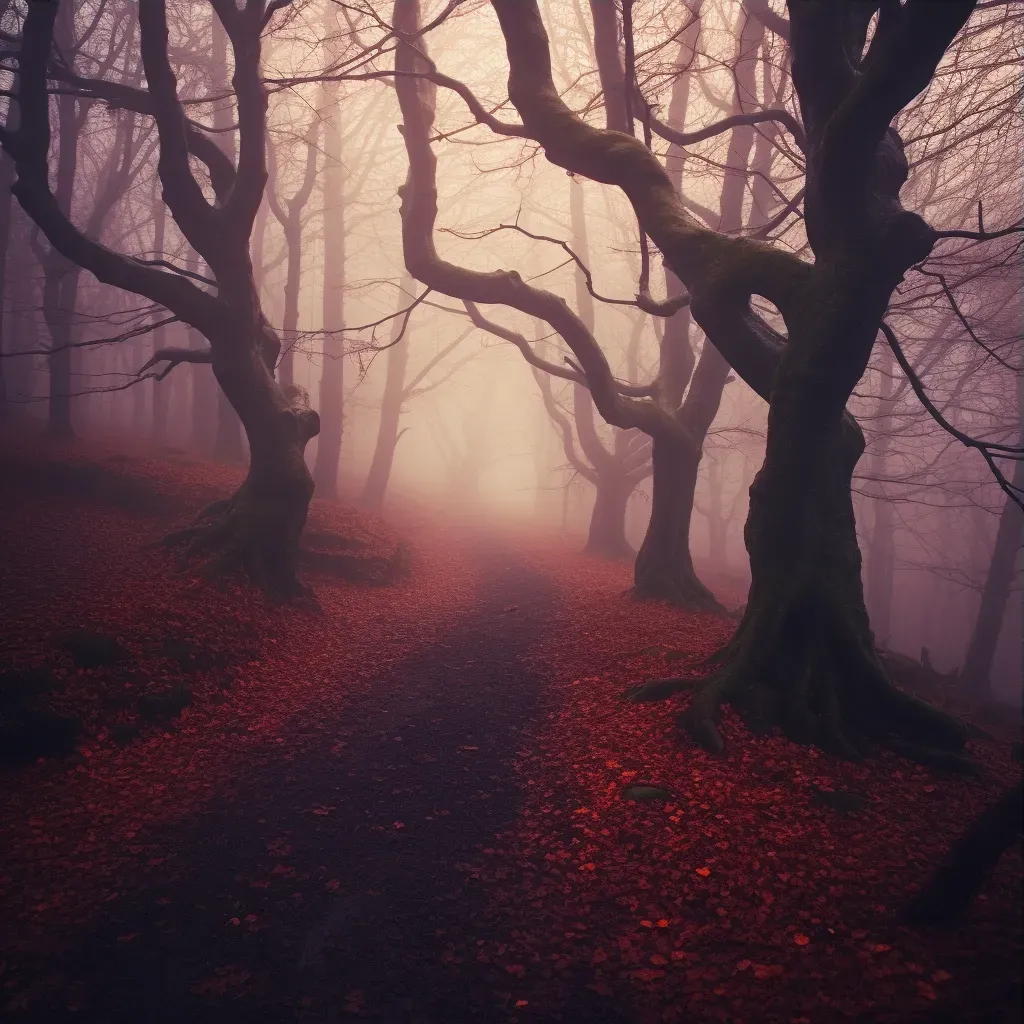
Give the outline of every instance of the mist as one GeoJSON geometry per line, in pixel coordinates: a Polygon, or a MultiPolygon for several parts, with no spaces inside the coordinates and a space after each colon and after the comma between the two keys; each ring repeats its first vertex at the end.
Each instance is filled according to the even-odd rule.
{"type": "Polygon", "coordinates": [[[1,1],[0,342],[5,640],[0,647],[0,752],[10,855],[0,859],[16,925],[35,937],[11,961],[14,1020],[66,1006],[89,1020],[154,1019],[234,1020],[262,1005],[278,1019],[517,1020],[825,1020],[838,1011],[902,1019],[931,1000],[966,1022],[969,993],[988,987],[991,1014],[1015,1012],[1008,894],[1019,888],[1019,715],[1024,695],[1024,423],[1020,9],[1009,3],[806,5],[778,0],[498,0],[88,1],[48,5],[1,1]],[[791,889],[756,909],[769,857],[795,878],[800,829],[809,837],[808,869],[836,848],[884,867],[856,899],[836,873],[799,914],[791,889]],[[865,1001],[804,1006],[783,978],[820,977],[793,953],[832,960],[865,945],[907,959],[865,981],[865,1001]],[[98,992],[85,950],[160,943],[161,928],[211,955],[206,969],[183,952],[166,983],[118,959],[127,1001],[98,992]],[[69,898],[77,932],[53,995],[39,965],[60,903],[36,847],[86,879],[69,898]],[[187,864],[189,898],[219,909],[177,920],[164,865],[187,864]],[[977,819],[989,869],[961,863],[954,840],[977,819]],[[83,868],[73,829],[88,828],[110,872],[83,868]],[[138,903],[115,897],[142,868],[133,848],[151,855],[138,903]],[[799,809],[793,838],[769,824],[784,801],[799,809]],[[439,924],[432,938],[411,908],[423,891],[439,924]],[[762,954],[738,932],[755,921],[777,949],[762,954]],[[1006,961],[982,952],[1009,927],[1006,961]],[[776,977],[773,995],[726,996],[776,977]],[[737,946],[727,966],[709,952],[717,941],[737,946]],[[909,971],[906,994],[877,980],[909,971]],[[941,919],[963,931],[913,934],[941,919]],[[425,867],[409,844],[424,829],[425,867]]]}

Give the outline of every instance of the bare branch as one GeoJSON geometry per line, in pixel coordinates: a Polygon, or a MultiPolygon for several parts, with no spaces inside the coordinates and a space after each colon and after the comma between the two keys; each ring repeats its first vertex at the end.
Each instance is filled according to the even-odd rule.
{"type": "Polygon", "coordinates": [[[212,364],[212,351],[208,350],[167,347],[156,351],[139,370],[136,375],[140,377],[150,368],[161,362],[166,361],[169,365],[154,377],[157,381],[162,380],[177,366],[183,363],[196,364],[212,364]]]}
{"type": "Polygon", "coordinates": [[[936,423],[966,447],[979,451],[990,468],[999,486],[1009,498],[1024,511],[1024,494],[1020,494],[997,465],[993,456],[997,456],[1017,461],[1024,459],[1024,445],[1010,446],[979,440],[959,430],[947,421],[928,396],[921,382],[904,354],[892,329],[883,321],[880,328],[901,368],[906,375],[915,394],[936,423]]]}

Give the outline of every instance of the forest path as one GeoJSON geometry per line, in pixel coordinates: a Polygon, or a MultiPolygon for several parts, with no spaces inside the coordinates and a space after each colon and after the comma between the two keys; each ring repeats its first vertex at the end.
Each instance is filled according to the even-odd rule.
{"type": "MultiPolygon", "coordinates": [[[[447,1024],[516,1020],[516,1001],[530,998],[521,980],[476,959],[477,941],[497,935],[486,909],[486,893],[463,871],[515,816],[520,795],[511,762],[542,710],[544,681],[529,668],[529,652],[557,628],[557,599],[551,585],[519,556],[481,537],[469,541],[483,582],[472,610],[453,623],[443,638],[376,679],[369,693],[346,703],[340,720],[328,718],[297,735],[282,734],[282,749],[296,755],[241,771],[236,793],[154,835],[169,869],[161,885],[146,876],[79,935],[67,936],[66,953],[50,966],[58,981],[49,1017],[30,1015],[30,1019],[65,1020],[68,1002],[79,1007],[73,1020],[167,1024],[183,1022],[380,1020],[397,1024],[447,1024]]],[[[613,1021],[605,1002],[583,988],[566,992],[576,1020],[613,1021]]],[[[535,1000],[528,1019],[562,1019],[543,1015],[535,1000]]],[[[381,622],[381,643],[387,645],[387,622],[381,622]]]]}

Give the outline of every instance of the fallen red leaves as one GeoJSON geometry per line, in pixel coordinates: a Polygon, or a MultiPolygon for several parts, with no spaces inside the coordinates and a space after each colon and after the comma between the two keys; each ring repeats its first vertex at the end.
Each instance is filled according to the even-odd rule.
{"type": "MultiPolygon", "coordinates": [[[[485,965],[498,979],[512,1020],[550,1019],[571,982],[644,1013],[643,1021],[726,1020],[808,1024],[850,1018],[902,1023],[940,1002],[951,1020],[975,1021],[1003,995],[991,981],[1015,976],[1022,949],[1016,890],[1020,851],[1011,851],[962,928],[921,935],[893,924],[891,918],[957,833],[1013,772],[1003,743],[971,741],[991,783],[941,779],[891,756],[862,766],[843,765],[777,737],[754,740],[726,713],[727,756],[719,761],[679,741],[673,720],[686,697],[659,704],[626,704],[620,694],[636,682],[681,671],[720,645],[734,625],[726,619],[627,600],[627,571],[530,542],[535,569],[559,589],[562,612],[556,639],[534,653],[533,668],[545,681],[546,719],[516,735],[522,800],[517,820],[463,867],[468,887],[489,901],[484,926],[475,923],[439,957],[445,968],[485,965]],[[814,797],[851,790],[863,795],[863,808],[846,818],[814,797]]],[[[166,517],[115,509],[93,499],[27,492],[9,496],[0,533],[6,572],[0,583],[6,618],[1,656],[21,667],[55,663],[54,707],[83,717],[86,735],[77,758],[36,764],[0,781],[0,940],[21,947],[66,930],[120,893],[128,867],[156,876],[167,870],[154,828],[230,795],[252,764],[288,764],[295,753],[281,739],[345,722],[346,702],[389,666],[434,642],[474,600],[478,574],[457,543],[423,531],[412,577],[382,590],[317,577],[321,611],[274,607],[246,586],[214,586],[176,568],[165,552],[140,548],[167,528],[166,517]],[[174,717],[145,724],[131,743],[114,742],[125,694],[168,693],[187,680],[192,701],[174,717]],[[55,638],[71,626],[110,634],[129,652],[124,663],[80,670],[55,651],[55,638]],[[166,636],[185,637],[189,646],[167,650],[166,636]]],[[[283,885],[282,899],[298,900],[293,842],[267,827],[261,863],[240,878],[245,894],[215,921],[223,938],[265,932],[275,923],[244,895],[283,885]]],[[[191,507],[237,483],[238,472],[203,464],[139,459],[103,464],[191,507]]],[[[396,542],[384,525],[338,506],[314,505],[312,523],[384,552],[396,542]]],[[[258,981],[233,955],[192,988],[200,999],[241,999],[258,981]]],[[[398,843],[416,838],[419,821],[395,808],[372,825],[398,843]]],[[[310,797],[298,805],[305,831],[343,813],[310,797]]],[[[478,746],[454,742],[435,755],[455,758],[468,774],[484,755],[478,746]]],[[[348,989],[342,1011],[358,1017],[369,1013],[366,991],[348,989]]],[[[315,886],[334,898],[349,882],[324,868],[315,886]]],[[[103,451],[81,448],[46,458],[103,459],[103,451]]],[[[348,741],[331,734],[326,749],[341,758],[348,741]]],[[[4,1008],[30,1008],[23,993],[13,991],[4,1008]]],[[[118,941],[139,944],[136,932],[123,932],[118,941]]],[[[439,806],[425,821],[451,813],[439,806]]]]}
{"type": "MultiPolygon", "coordinates": [[[[50,706],[85,723],[77,754],[69,759],[43,761],[0,777],[0,939],[21,945],[85,917],[93,908],[119,896],[119,875],[129,863],[157,872],[162,860],[145,838],[153,827],[191,813],[235,784],[239,763],[295,755],[279,747],[283,724],[332,714],[342,719],[346,697],[367,687],[374,676],[433,639],[472,598],[476,581],[473,568],[454,547],[418,552],[418,572],[389,587],[371,587],[315,576],[320,611],[276,606],[245,584],[214,584],[181,569],[162,548],[145,547],[207,501],[232,489],[240,478],[239,470],[205,463],[120,456],[98,444],[59,447],[21,439],[0,457],[17,460],[15,468],[52,462],[102,466],[102,471],[150,483],[172,504],[172,516],[145,515],[87,496],[17,488],[6,490],[0,533],[0,601],[5,619],[0,648],[0,669],[53,665],[56,689],[45,697],[50,706]],[[71,627],[115,636],[129,653],[125,662],[95,669],[77,669],[57,649],[57,638],[71,627]],[[191,702],[173,719],[134,722],[129,740],[116,742],[116,728],[128,718],[125,697],[182,684],[188,684],[191,702]],[[209,667],[184,669],[163,651],[166,637],[183,637],[210,661],[209,667]],[[399,623],[383,646],[379,642],[379,621],[394,616],[399,623]]],[[[361,540],[365,548],[383,551],[397,541],[383,524],[343,506],[313,501],[311,526],[361,540]]],[[[330,815],[335,808],[317,805],[312,814],[330,815]]]]}
{"type": "MultiPolygon", "coordinates": [[[[972,750],[991,776],[989,784],[942,778],[890,755],[865,765],[839,764],[778,737],[754,740],[728,712],[723,726],[730,752],[720,761],[680,741],[673,721],[686,700],[634,705],[620,700],[623,690],[645,679],[673,674],[715,649],[734,627],[728,620],[624,600],[628,573],[587,559],[546,552],[546,568],[561,584],[565,619],[555,644],[545,652],[546,669],[555,679],[555,708],[518,758],[525,799],[518,823],[495,843],[499,855],[480,870],[501,929],[496,962],[517,961],[542,985],[553,956],[598,975],[593,990],[613,995],[625,981],[659,1021],[720,1020],[820,1021],[856,1017],[881,1022],[908,1021],[935,999],[946,1000],[957,1020],[981,1019],[979,977],[1013,979],[1022,950],[1017,898],[1021,866],[1019,850],[1007,855],[968,922],[953,932],[919,934],[894,924],[893,916],[957,834],[1019,768],[1009,762],[1007,741],[972,740],[972,750]],[[811,800],[814,786],[866,794],[864,811],[845,817],[811,800]],[[623,787],[640,782],[670,791],[670,800],[645,802],[623,799],[623,787]],[[579,917],[587,922],[586,932],[568,926],[579,917]]],[[[993,1005],[1006,996],[997,984],[993,1005]]]]}

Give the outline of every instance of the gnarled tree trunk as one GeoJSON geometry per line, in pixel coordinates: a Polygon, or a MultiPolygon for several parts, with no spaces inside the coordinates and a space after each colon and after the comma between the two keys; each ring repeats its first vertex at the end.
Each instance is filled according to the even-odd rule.
{"type": "Polygon", "coordinates": [[[192,526],[167,537],[168,546],[186,545],[190,554],[214,556],[210,568],[215,572],[243,569],[260,587],[286,597],[304,592],[295,576],[299,538],[304,527],[314,486],[304,455],[306,444],[319,430],[319,418],[302,389],[294,385],[281,389],[273,378],[273,362],[278,344],[261,323],[252,323],[253,305],[236,305],[239,327],[249,321],[251,336],[260,340],[247,345],[238,345],[235,326],[224,339],[210,338],[214,376],[242,422],[249,442],[250,464],[245,481],[230,499],[216,502],[203,511],[192,526]]]}

